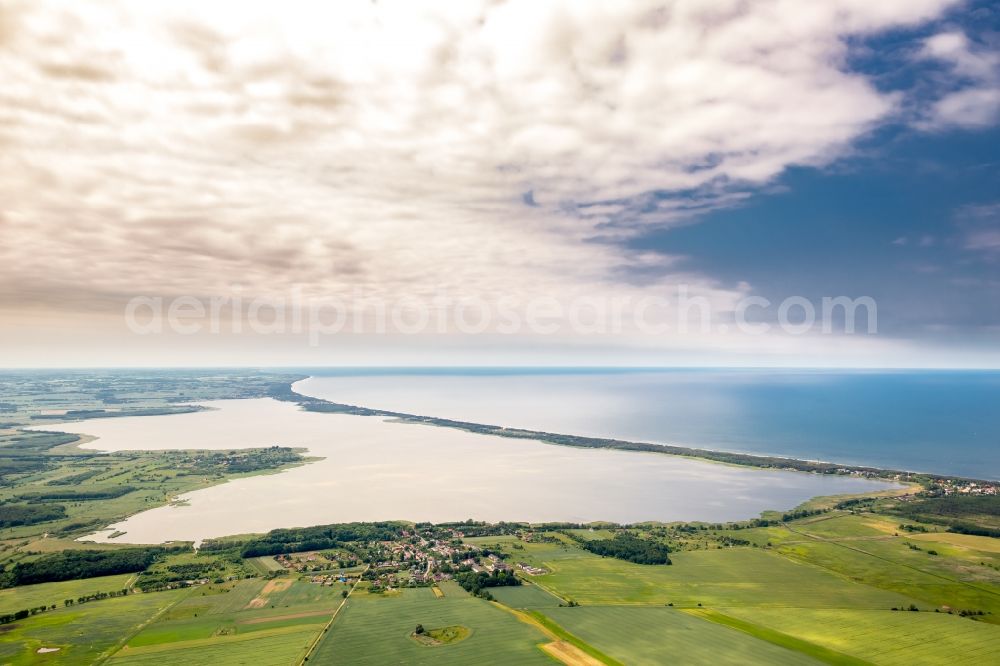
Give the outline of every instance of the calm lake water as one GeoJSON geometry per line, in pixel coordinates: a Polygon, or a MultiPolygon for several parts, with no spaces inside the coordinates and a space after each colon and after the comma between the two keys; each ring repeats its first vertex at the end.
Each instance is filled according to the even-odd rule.
{"type": "Polygon", "coordinates": [[[438,370],[389,370],[314,371],[317,376],[294,385],[298,392],[333,401],[402,412],[568,434],[615,438],[902,469],[1000,479],[1000,372],[897,372],[679,369],[666,371],[438,370]]]}
{"type": "Polygon", "coordinates": [[[155,543],[171,540],[200,540],[217,536],[337,522],[400,519],[441,522],[471,518],[490,521],[610,521],[621,522],[691,520],[719,521],[757,517],[763,509],[788,509],[813,496],[878,490],[890,484],[852,478],[745,469],[651,453],[577,449],[529,441],[478,435],[445,428],[398,423],[374,417],[309,413],[292,404],[266,399],[209,402],[212,411],[178,415],[97,419],[59,425],[62,430],[99,437],[86,446],[100,450],[227,449],[281,445],[305,448],[323,460],[277,474],[249,477],[183,495],[186,506],[166,506],[142,512],[93,537],[104,541],[113,529],[126,532],[114,542],[155,543]]]}

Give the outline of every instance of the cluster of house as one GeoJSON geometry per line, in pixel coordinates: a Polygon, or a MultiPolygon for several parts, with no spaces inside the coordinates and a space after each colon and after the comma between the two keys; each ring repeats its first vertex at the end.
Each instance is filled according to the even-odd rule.
{"type": "Polygon", "coordinates": [[[274,560],[284,568],[284,569],[297,572],[306,572],[312,570],[320,570],[328,567],[322,565],[318,560],[320,556],[316,553],[302,553],[293,555],[285,554],[281,554],[274,556],[274,560]]]}
{"type": "Polygon", "coordinates": [[[945,495],[956,494],[979,495],[996,495],[1000,494],[1000,485],[993,483],[970,481],[948,481],[939,483],[945,495]]]}
{"type": "Polygon", "coordinates": [[[389,589],[402,586],[418,586],[431,584],[452,578],[451,570],[466,567],[476,572],[510,571],[511,567],[495,554],[484,554],[478,549],[460,543],[462,532],[452,531],[444,538],[428,538],[416,531],[404,532],[402,540],[381,543],[383,560],[372,564],[368,575],[372,580],[372,590],[389,589]]]}
{"type": "MultiPolygon", "coordinates": [[[[390,590],[398,587],[431,585],[451,578],[454,570],[466,567],[476,572],[512,571],[512,567],[498,555],[461,543],[462,533],[457,530],[436,530],[427,534],[415,529],[405,531],[395,540],[369,543],[365,546],[372,559],[363,558],[371,564],[363,577],[371,582],[371,590],[390,590]]],[[[310,581],[320,586],[354,581],[344,573],[328,572],[332,568],[328,561],[335,557],[322,551],[276,555],[273,559],[286,570],[306,574],[312,573],[310,581]]],[[[518,568],[531,575],[541,575],[547,571],[521,563],[518,568]]]]}
{"type": "MultiPolygon", "coordinates": [[[[162,588],[168,590],[173,589],[177,589],[195,586],[205,585],[212,581],[207,578],[201,578],[199,579],[192,579],[181,581],[173,581],[167,584],[162,588]]],[[[233,576],[231,576],[226,579],[231,580],[237,577],[233,576]]]]}
{"type": "Polygon", "coordinates": [[[452,575],[439,572],[430,574],[414,569],[376,572],[372,579],[370,589],[373,591],[393,589],[406,586],[415,587],[427,585],[449,579],[452,575]]]}
{"type": "Polygon", "coordinates": [[[489,554],[483,562],[484,569],[489,572],[498,571],[511,571],[511,566],[503,562],[501,558],[494,554],[489,554]]]}
{"type": "Polygon", "coordinates": [[[332,586],[336,583],[351,584],[356,581],[342,574],[322,574],[320,575],[315,575],[310,578],[310,583],[326,586],[332,586]]]}

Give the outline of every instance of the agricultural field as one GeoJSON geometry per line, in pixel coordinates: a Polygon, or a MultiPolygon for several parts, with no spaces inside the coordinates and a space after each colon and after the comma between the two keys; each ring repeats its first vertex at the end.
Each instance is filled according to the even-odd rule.
{"type": "Polygon", "coordinates": [[[243,563],[261,575],[266,575],[276,571],[282,571],[284,568],[273,557],[267,556],[248,558],[243,563]]]}
{"type": "Polygon", "coordinates": [[[315,638],[323,629],[341,601],[342,586],[323,586],[289,578],[278,578],[271,580],[245,580],[230,584],[197,588],[186,598],[131,638],[112,659],[113,664],[187,664],[204,661],[206,655],[214,655],[213,660],[223,664],[251,663],[262,665],[295,663],[304,656],[315,638]]]}
{"type": "Polygon", "coordinates": [[[916,541],[930,541],[947,544],[955,547],[960,551],[969,551],[978,558],[985,553],[1000,557],[1000,539],[971,535],[940,532],[926,534],[915,534],[909,535],[910,539],[916,541]]]}
{"type": "Polygon", "coordinates": [[[891,538],[900,531],[898,527],[898,521],[890,521],[869,515],[859,515],[843,513],[808,518],[793,522],[793,534],[804,534],[827,539],[882,539],[891,538]]]}
{"type": "Polygon", "coordinates": [[[452,580],[440,581],[437,586],[442,592],[445,597],[458,598],[463,598],[471,596],[462,587],[452,580]]]}
{"type": "Polygon", "coordinates": [[[268,630],[226,638],[222,637],[210,639],[189,641],[182,646],[161,649],[157,647],[132,649],[127,648],[118,653],[109,663],[131,666],[138,665],[163,666],[188,666],[192,664],[211,664],[222,666],[249,664],[256,666],[290,666],[298,663],[306,653],[317,632],[322,630],[323,624],[268,630]]]}
{"type": "MultiPolygon", "coordinates": [[[[507,566],[529,563],[550,573],[523,577],[521,586],[488,588],[495,603],[474,597],[453,581],[380,593],[368,592],[375,578],[363,580],[344,603],[350,584],[312,584],[319,551],[308,550],[281,556],[281,561],[306,567],[301,573],[275,568],[275,557],[239,557],[239,541],[221,550],[168,552],[144,573],[20,587],[0,592],[0,600],[32,601],[60,607],[0,628],[12,642],[0,649],[0,663],[87,663],[102,659],[125,664],[251,663],[262,666],[299,663],[307,654],[313,663],[468,663],[486,656],[500,663],[632,664],[714,660],[723,663],[936,663],[942,654],[986,655],[997,649],[996,579],[1000,576],[990,538],[934,532],[901,532],[893,517],[833,512],[767,527],[735,529],[702,526],[688,532],[649,526],[644,536],[673,543],[672,565],[642,565],[586,552],[575,539],[583,534],[613,535],[609,530],[537,531],[524,537],[478,537],[481,565],[491,566],[490,551],[507,553],[507,566]],[[190,571],[210,571],[209,583],[170,592],[148,592],[61,608],[61,599],[128,587],[131,583],[190,571]],[[102,621],[106,632],[84,647],[74,627],[102,621]],[[266,571],[266,576],[249,579],[233,572],[266,571]],[[59,648],[56,652],[37,654],[38,648],[59,648]]],[[[404,530],[403,536],[354,548],[380,561],[420,540],[404,530]]],[[[422,547],[459,542],[449,537],[422,547]]]]}
{"type": "Polygon", "coordinates": [[[565,531],[565,533],[584,540],[609,539],[615,535],[614,531],[609,529],[569,529],[565,531]]]}
{"type": "Polygon", "coordinates": [[[78,580],[44,583],[0,590],[0,613],[15,612],[23,608],[31,608],[54,604],[61,608],[66,599],[76,600],[81,597],[103,592],[119,591],[128,587],[130,581],[135,580],[135,575],[123,574],[78,580]]]}
{"type": "Polygon", "coordinates": [[[519,542],[517,535],[494,535],[492,536],[464,537],[463,542],[470,545],[479,547],[496,545],[511,544],[519,542]]]}
{"type": "Polygon", "coordinates": [[[517,664],[553,664],[538,646],[549,641],[544,634],[492,603],[466,595],[459,598],[446,589],[444,597],[438,598],[428,588],[404,589],[393,595],[353,594],[309,661],[324,664],[380,665],[394,663],[447,665],[480,663],[517,664]],[[459,642],[435,646],[422,645],[410,637],[418,623],[428,630],[453,626],[463,626],[470,630],[469,636],[459,642]]]}
{"type": "Polygon", "coordinates": [[[529,543],[513,557],[550,570],[550,574],[537,577],[537,582],[564,598],[586,605],[613,604],[673,604],[677,606],[768,606],[847,607],[885,609],[914,601],[908,596],[854,583],[819,567],[789,559],[759,548],[733,548],[672,553],[672,566],[632,564],[611,558],[603,558],[566,545],[529,543]]]}
{"type": "Polygon", "coordinates": [[[520,586],[491,588],[491,593],[494,598],[501,603],[512,608],[523,609],[553,608],[564,604],[563,600],[557,597],[535,584],[527,583],[520,586]]]}
{"type": "Polygon", "coordinates": [[[944,543],[936,545],[929,534],[926,540],[912,540],[908,537],[862,540],[856,538],[819,540],[807,538],[796,542],[787,542],[778,548],[778,552],[791,558],[816,565],[856,581],[911,597],[922,608],[949,607],[955,610],[980,610],[992,612],[987,621],[1000,621],[1000,571],[986,564],[996,559],[996,553],[957,548],[944,543]]]}
{"type": "Polygon", "coordinates": [[[186,597],[191,590],[176,590],[156,593],[138,593],[123,597],[95,601],[46,612],[11,624],[0,626],[0,663],[16,666],[23,664],[64,664],[72,666],[91,663],[113,652],[121,643],[155,617],[186,597]],[[56,651],[39,654],[39,649],[56,651]]]}
{"type": "Polygon", "coordinates": [[[744,633],[709,622],[672,608],[623,606],[594,606],[590,607],[543,609],[543,614],[580,639],[620,662],[631,665],[678,663],[744,664],[748,663],[791,664],[818,663],[803,655],[752,637],[744,633]]]}
{"type": "Polygon", "coordinates": [[[1000,627],[944,613],[875,611],[844,609],[833,610],[796,608],[792,609],[722,609],[726,614],[872,663],[888,666],[904,665],[954,663],[960,658],[965,663],[989,663],[1000,651],[1000,627]]]}

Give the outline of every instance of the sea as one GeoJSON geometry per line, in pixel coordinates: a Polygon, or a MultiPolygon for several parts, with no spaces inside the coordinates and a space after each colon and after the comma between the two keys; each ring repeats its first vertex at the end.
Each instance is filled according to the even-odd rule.
{"type": "Polygon", "coordinates": [[[311,377],[294,385],[296,392],[337,402],[400,412],[565,434],[611,438],[989,479],[1000,480],[1000,371],[921,371],[773,369],[415,368],[306,369],[311,377]]]}

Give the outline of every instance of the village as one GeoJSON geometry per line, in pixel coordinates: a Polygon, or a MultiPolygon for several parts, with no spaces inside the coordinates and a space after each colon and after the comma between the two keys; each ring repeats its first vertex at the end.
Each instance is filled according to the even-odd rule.
{"type": "MultiPolygon", "coordinates": [[[[436,527],[403,530],[398,540],[370,542],[364,546],[354,546],[350,551],[340,550],[302,552],[276,555],[271,558],[280,568],[272,571],[272,575],[297,574],[308,577],[309,582],[319,585],[353,584],[360,578],[371,592],[390,591],[405,587],[425,587],[453,578],[454,574],[467,571],[492,573],[517,571],[528,576],[543,575],[549,571],[521,562],[512,564],[505,561],[506,555],[485,546],[470,545],[463,542],[465,535],[461,529],[436,527]]],[[[534,533],[530,529],[518,534],[519,538],[530,541],[534,533]]]]}

